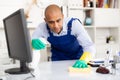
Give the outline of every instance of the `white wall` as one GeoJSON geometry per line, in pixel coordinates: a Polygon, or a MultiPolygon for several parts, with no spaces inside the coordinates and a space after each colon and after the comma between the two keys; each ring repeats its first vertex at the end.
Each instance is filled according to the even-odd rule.
{"type": "MultiPolygon", "coordinates": [[[[0,15],[0,60],[3,59],[7,61],[8,61],[8,54],[6,42],[4,30],[3,25],[3,19],[14,12],[20,8],[24,8],[26,12],[27,8],[28,10],[28,5],[30,5],[32,1],[33,0],[0,0],[0,12],[1,10],[0,15]]],[[[46,7],[50,4],[58,4],[60,7],[63,3],[62,4],[62,0],[37,0],[37,3],[39,4],[32,6],[32,7],[29,14],[30,17],[27,19],[28,24],[27,28],[28,27],[30,31],[31,36],[35,28],[38,24],[39,22],[43,21],[44,15],[44,11],[45,7],[46,7]],[[33,23],[28,23],[31,22],[33,23]]],[[[48,57],[44,57],[47,55],[46,52],[43,50],[41,50],[42,55],[43,57],[41,59],[42,61],[46,61],[47,60],[46,58],[48,57]],[[45,55],[42,54],[44,54],[45,52],[45,55]]]]}

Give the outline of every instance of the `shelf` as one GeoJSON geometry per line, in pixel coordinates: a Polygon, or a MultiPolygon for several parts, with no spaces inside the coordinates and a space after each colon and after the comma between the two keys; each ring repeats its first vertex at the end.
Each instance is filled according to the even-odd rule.
{"type": "MultiPolygon", "coordinates": [[[[118,50],[120,51],[120,6],[117,5],[120,5],[120,1],[118,0],[103,0],[103,6],[102,4],[101,7],[98,7],[98,5],[96,1],[99,1],[97,0],[80,0],[83,1],[83,5],[82,7],[78,7],[76,8],[71,6],[70,9],[68,7],[68,14],[75,16],[81,19],[83,24],[83,25],[90,36],[92,40],[95,44],[96,48],[96,53],[97,53],[96,57],[102,57],[103,59],[104,55],[104,54],[109,47],[112,47],[113,54],[112,52],[113,55],[115,51],[118,50]],[[106,4],[112,4],[111,7],[106,7],[105,8],[106,4]],[[110,37],[112,36],[112,40],[108,42],[110,43],[109,44],[107,43],[109,38],[110,37]],[[89,6],[89,1],[92,1],[92,6],[89,6]],[[113,1],[110,3],[105,3],[105,1],[113,1]],[[88,17],[88,21],[87,19],[88,17]]],[[[71,3],[71,4],[75,2],[74,1],[72,2],[71,3]]],[[[101,1],[102,1],[102,0],[98,0],[101,1]]],[[[69,1],[71,0],[67,0],[69,1]]]]}
{"type": "Polygon", "coordinates": [[[120,21],[119,23],[120,19],[120,10],[118,9],[95,9],[94,12],[95,10],[94,16],[95,24],[93,25],[98,26],[120,26],[120,21]]]}
{"type": "Polygon", "coordinates": [[[119,0],[96,0],[96,8],[119,8],[119,0]]]}
{"type": "Polygon", "coordinates": [[[96,48],[96,55],[95,53],[96,58],[105,58],[105,53],[106,55],[107,50],[110,50],[110,55],[112,58],[114,54],[115,55],[118,50],[119,52],[119,44],[105,45],[107,44],[103,45],[104,44],[100,45],[97,45],[96,48]]]}
{"type": "Polygon", "coordinates": [[[89,25],[91,26],[87,25],[89,26],[84,25],[85,28],[94,28],[94,26],[93,26],[89,25]]]}
{"type": "Polygon", "coordinates": [[[67,7],[71,10],[94,10],[94,8],[88,7],[84,7],[78,8],[80,7],[77,8],[67,7]]]}
{"type": "Polygon", "coordinates": [[[99,29],[104,28],[119,28],[119,26],[97,26],[95,27],[99,29]]]}
{"type": "Polygon", "coordinates": [[[107,43],[107,38],[110,36],[112,36],[114,44],[115,43],[119,43],[119,27],[111,27],[113,28],[109,27],[104,27],[100,28],[101,27],[97,28],[96,29],[96,38],[95,36],[96,40],[96,44],[103,44],[107,43]]]}
{"type": "Polygon", "coordinates": [[[90,7],[89,7],[84,7],[83,10],[94,10],[93,6],[92,8],[90,7]]]}

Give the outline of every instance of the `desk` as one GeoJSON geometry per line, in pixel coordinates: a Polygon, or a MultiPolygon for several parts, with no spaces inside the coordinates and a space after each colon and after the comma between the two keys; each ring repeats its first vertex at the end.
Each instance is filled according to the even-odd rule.
{"type": "MultiPolygon", "coordinates": [[[[69,73],[68,71],[68,67],[74,64],[75,61],[74,60],[70,61],[61,61],[47,62],[43,62],[38,65],[40,66],[36,68],[34,72],[35,77],[36,76],[35,78],[30,78],[25,80],[120,80],[120,71],[119,74],[114,75],[110,74],[100,74],[95,72],[96,68],[92,68],[92,71],[89,73],[78,73],[80,74],[76,73],[77,74],[69,73]]],[[[29,74],[23,74],[21,75],[8,75],[8,77],[9,79],[7,80],[23,80],[27,77],[31,75],[29,74]]]]}

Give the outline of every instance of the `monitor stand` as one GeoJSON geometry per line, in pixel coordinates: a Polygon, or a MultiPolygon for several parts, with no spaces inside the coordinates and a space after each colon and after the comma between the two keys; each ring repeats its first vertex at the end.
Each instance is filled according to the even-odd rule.
{"type": "Polygon", "coordinates": [[[12,74],[26,74],[30,72],[31,70],[30,68],[29,70],[28,64],[27,66],[26,62],[24,62],[20,61],[20,68],[13,68],[5,70],[5,73],[12,74]]]}

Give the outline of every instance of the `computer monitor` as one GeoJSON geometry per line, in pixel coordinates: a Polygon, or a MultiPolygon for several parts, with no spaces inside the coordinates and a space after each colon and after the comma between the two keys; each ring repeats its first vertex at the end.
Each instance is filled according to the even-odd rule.
{"type": "Polygon", "coordinates": [[[8,53],[10,58],[15,59],[20,61],[20,67],[18,68],[9,69],[5,71],[6,73],[15,74],[29,73],[30,71],[29,66],[28,68],[28,63],[32,61],[32,51],[30,42],[31,42],[30,36],[27,28],[27,24],[26,19],[24,13],[24,9],[20,9],[15,12],[11,14],[7,17],[3,19],[3,21],[5,33],[7,43],[8,53]]]}

